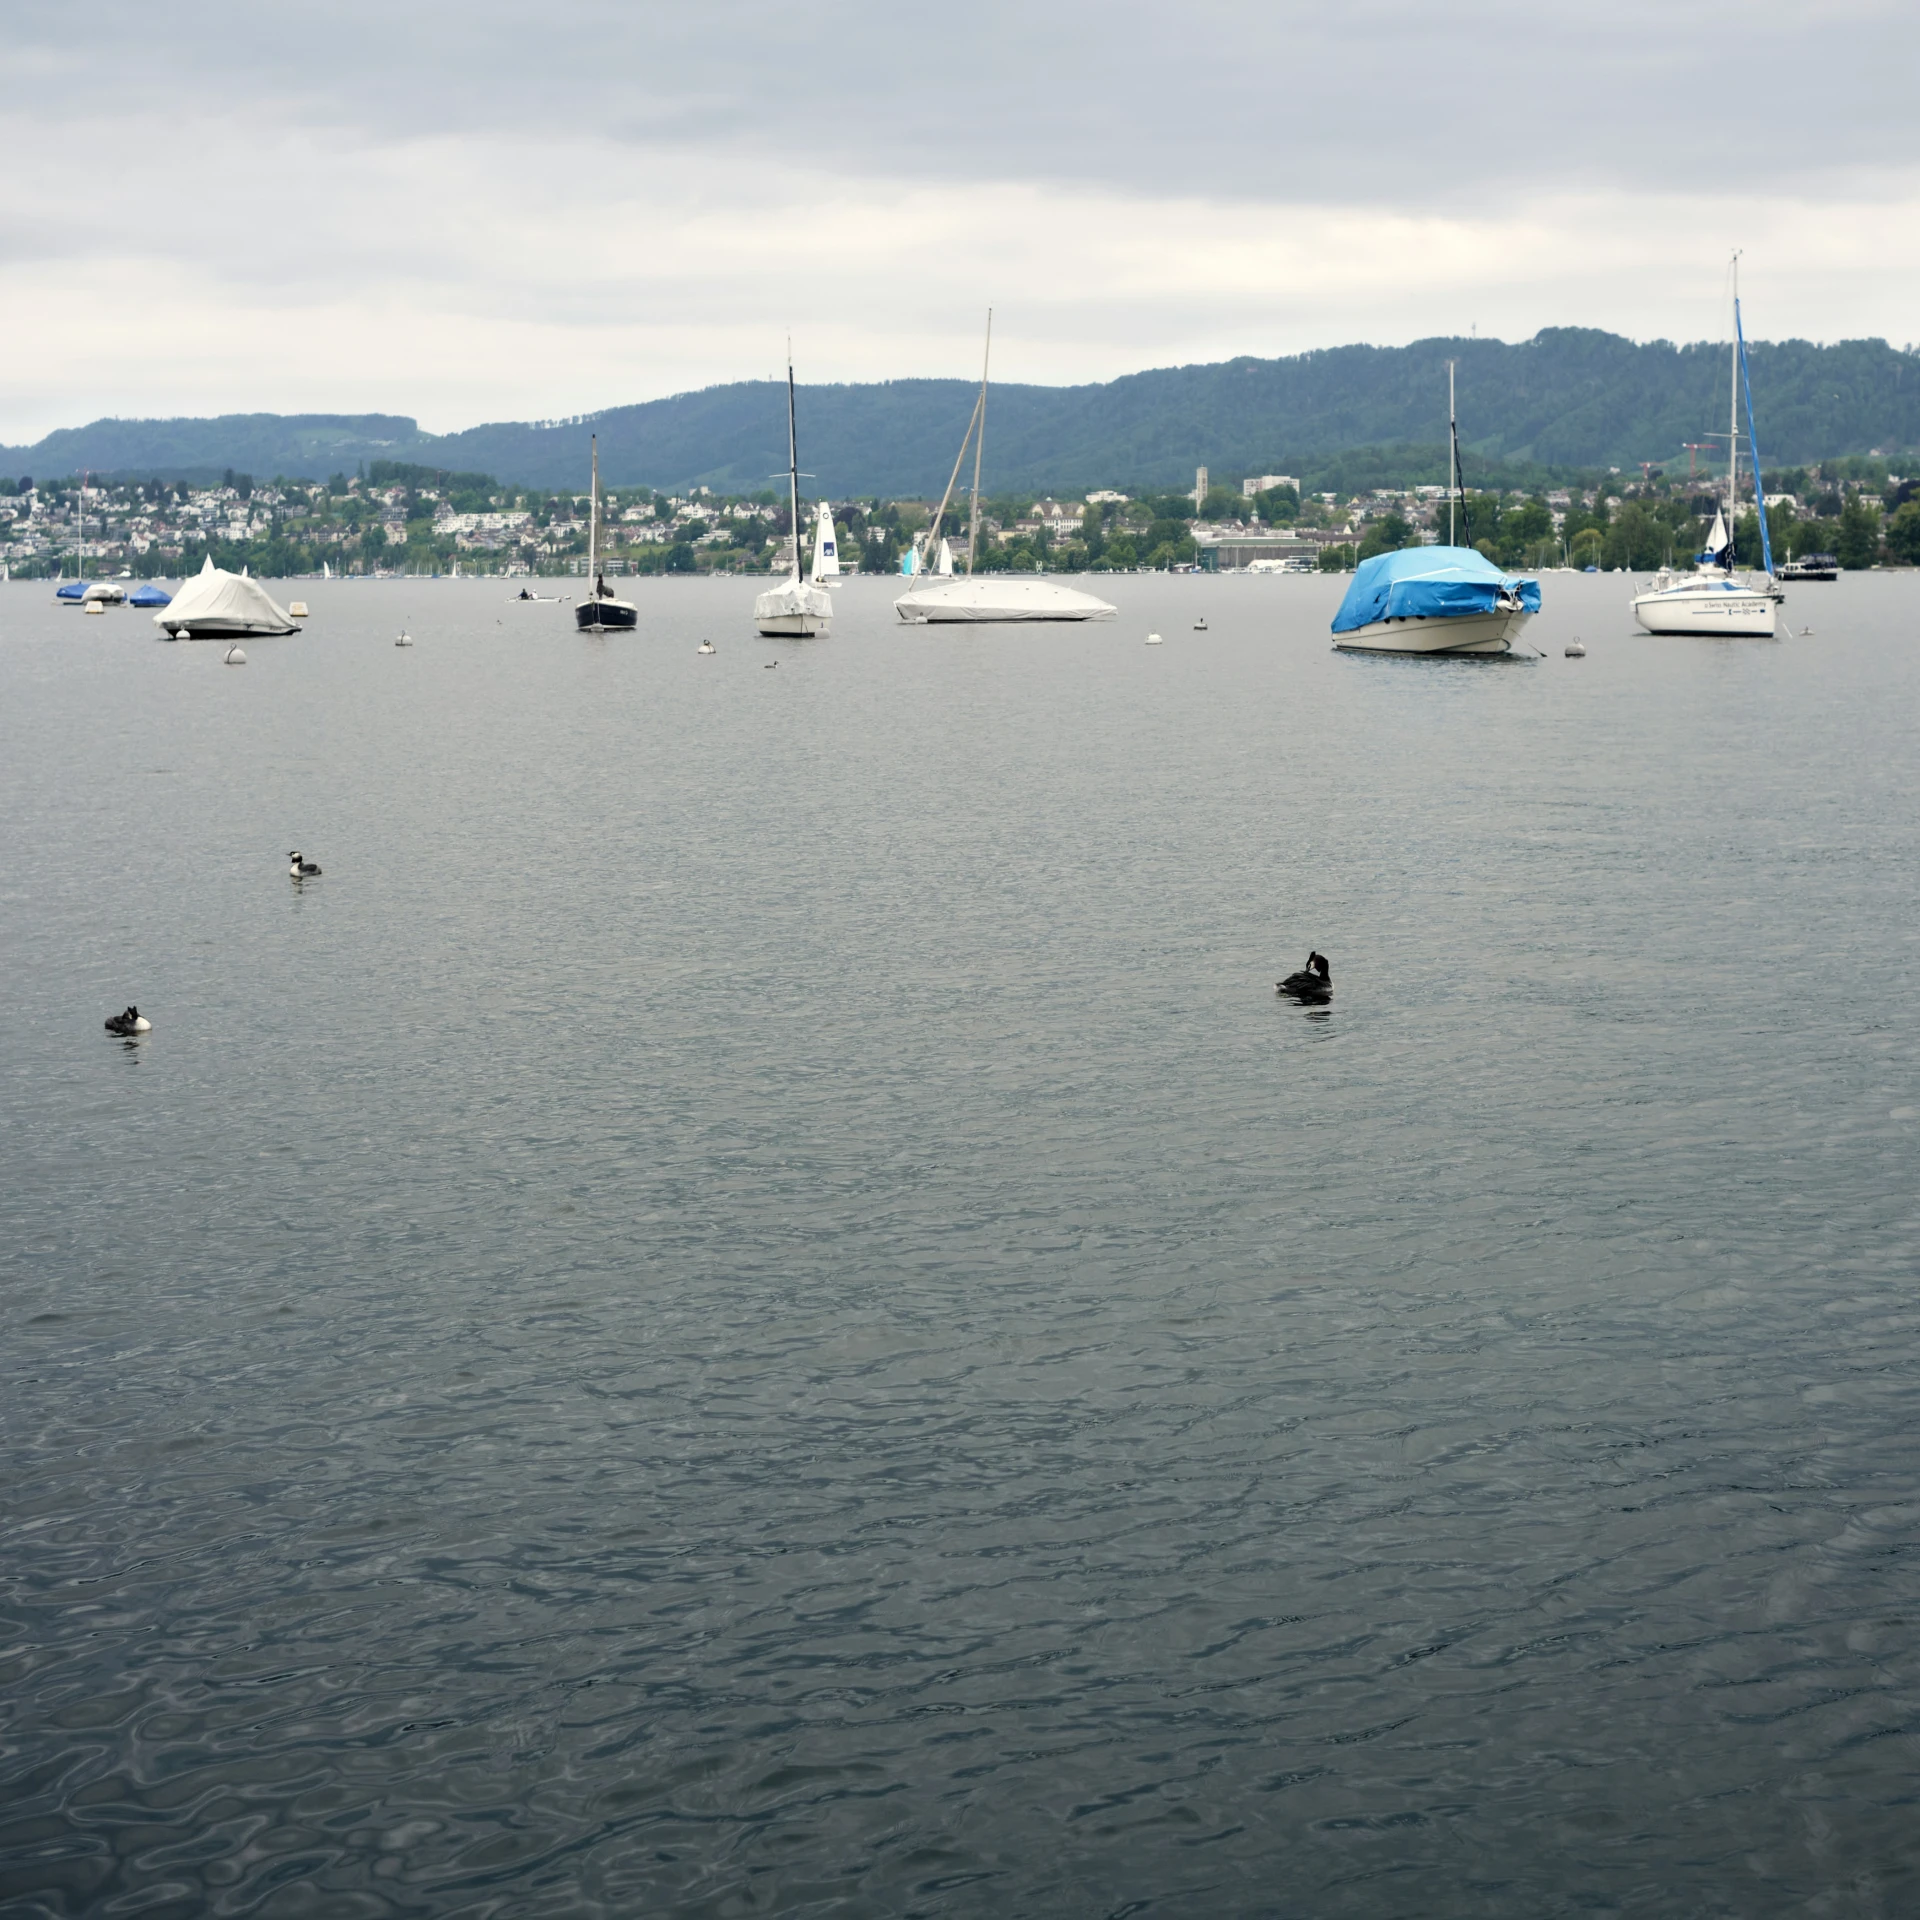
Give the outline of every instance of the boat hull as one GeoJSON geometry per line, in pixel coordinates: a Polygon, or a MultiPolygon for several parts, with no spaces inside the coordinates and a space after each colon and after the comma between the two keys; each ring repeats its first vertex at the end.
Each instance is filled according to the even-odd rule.
{"type": "Polygon", "coordinates": [[[574,610],[578,630],[585,632],[625,631],[637,628],[637,609],[633,604],[614,599],[590,599],[577,605],[574,610]]]}
{"type": "Polygon", "coordinates": [[[1630,606],[1636,620],[1648,633],[1660,636],[1776,637],[1776,602],[1772,594],[1759,590],[1709,586],[1659,589],[1633,597],[1630,606]]]}
{"type": "Polygon", "coordinates": [[[216,617],[199,618],[191,617],[174,622],[161,622],[163,636],[169,640],[229,640],[279,636],[299,632],[301,628],[292,624],[283,625],[216,617]]]}
{"type": "Polygon", "coordinates": [[[1372,622],[1337,636],[1334,643],[1337,650],[1420,655],[1507,654],[1532,615],[1519,608],[1496,608],[1487,611],[1444,616],[1413,616],[1372,622]]]}
{"type": "Polygon", "coordinates": [[[1117,608],[1093,596],[1049,581],[1001,575],[934,578],[902,595],[894,604],[898,617],[907,624],[990,624],[1024,622],[1081,622],[1114,619],[1117,608]]]}

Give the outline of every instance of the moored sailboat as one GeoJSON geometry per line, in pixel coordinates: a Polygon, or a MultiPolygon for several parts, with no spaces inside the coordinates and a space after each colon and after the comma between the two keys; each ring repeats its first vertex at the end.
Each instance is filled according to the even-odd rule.
{"type": "Polygon", "coordinates": [[[989,310],[982,386],[948,484],[919,551],[932,577],[910,589],[894,602],[899,619],[910,624],[1104,620],[1115,617],[1116,607],[1092,595],[1029,575],[991,573],[977,578],[974,572],[979,530],[979,492],[991,342],[991,314],[989,310]],[[952,553],[940,527],[970,440],[975,450],[966,575],[954,574],[952,553]]]}
{"type": "MultiPolygon", "coordinates": [[[[800,560],[800,522],[797,487],[797,438],[793,370],[789,345],[788,378],[790,516],[790,570],[788,580],[757,595],[754,606],[754,624],[761,635],[781,637],[812,637],[828,631],[833,605],[825,586],[802,579],[800,560]]],[[[822,524],[829,524],[823,502],[822,524]]]]}
{"type": "Polygon", "coordinates": [[[1413,547],[1375,555],[1361,562],[1331,626],[1336,649],[1409,654],[1505,654],[1542,601],[1538,581],[1508,574],[1473,547],[1458,440],[1452,364],[1449,371],[1451,482],[1447,546],[1413,547]],[[1454,546],[1456,506],[1468,546],[1454,546]]]}
{"type": "Polygon", "coordinates": [[[595,633],[636,629],[637,609],[633,603],[617,598],[606,584],[600,569],[598,550],[598,487],[597,434],[591,437],[592,474],[590,503],[589,591],[574,609],[578,631],[595,633]]]}
{"type": "Polygon", "coordinates": [[[1737,251],[1733,258],[1733,333],[1730,379],[1729,467],[1725,508],[1716,510],[1713,526],[1689,576],[1662,569],[1649,589],[1634,596],[1629,604],[1637,622],[1650,634],[1688,636],[1775,637],[1777,604],[1784,596],[1775,579],[1749,387],[1747,391],[1748,434],[1765,583],[1736,579],[1733,524],[1737,518],[1740,398],[1745,380],[1745,356],[1738,294],[1737,251]]]}

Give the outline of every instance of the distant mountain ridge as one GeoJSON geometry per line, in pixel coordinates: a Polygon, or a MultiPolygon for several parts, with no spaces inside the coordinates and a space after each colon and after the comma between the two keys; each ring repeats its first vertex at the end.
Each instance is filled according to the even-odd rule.
{"type": "MultiPolygon", "coordinates": [[[[1677,465],[1687,441],[1704,442],[1726,419],[1726,345],[1639,343],[1595,329],[1553,328],[1525,342],[1436,338],[1393,349],[1360,345],[1141,372],[1098,385],[995,385],[989,405],[985,475],[993,490],[1077,493],[1100,486],[1186,487],[1201,463],[1221,482],[1270,471],[1298,472],[1355,447],[1441,447],[1445,437],[1445,362],[1455,360],[1463,443],[1486,458],[1564,469],[1677,465]]],[[[785,468],[785,391],[777,381],[721,385],[561,422],[486,424],[448,435],[428,435],[408,416],[241,414],[208,419],[106,420],[53,433],[33,446],[0,448],[0,472],[196,477],[226,469],[318,479],[380,457],[492,474],[518,485],[579,490],[586,481],[588,431],[598,432],[603,479],[611,484],[753,492],[785,468]]],[[[1818,345],[1798,340],[1749,346],[1762,455],[1772,464],[1920,448],[1920,357],[1876,339],[1818,345]]],[[[970,381],[912,380],[800,388],[798,420],[811,491],[837,497],[930,495],[944,484],[974,401],[970,381]]]]}

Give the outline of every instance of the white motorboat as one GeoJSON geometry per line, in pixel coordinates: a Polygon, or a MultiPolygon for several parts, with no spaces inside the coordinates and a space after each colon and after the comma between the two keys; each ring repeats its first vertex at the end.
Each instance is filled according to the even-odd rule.
{"type": "Polygon", "coordinates": [[[637,626],[637,606],[615,596],[606,584],[599,567],[597,547],[598,516],[597,434],[591,437],[591,463],[592,473],[590,503],[589,591],[574,608],[578,632],[633,631],[637,626]]]}
{"type": "MultiPolygon", "coordinates": [[[[789,343],[788,386],[790,467],[790,574],[786,581],[756,596],[753,618],[758,634],[773,637],[812,637],[828,631],[833,605],[825,586],[803,581],[800,569],[800,522],[797,493],[797,440],[791,348],[789,343]]],[[[829,524],[823,502],[822,524],[829,524]]]]}
{"type": "Polygon", "coordinates": [[[1785,594],[1775,581],[1757,444],[1754,434],[1750,388],[1747,392],[1748,436],[1754,474],[1755,499],[1761,537],[1764,581],[1735,578],[1735,551],[1732,530],[1738,507],[1739,408],[1745,373],[1744,343],[1737,288],[1737,251],[1733,261],[1733,335],[1730,384],[1729,468],[1725,509],[1717,509],[1708,539],[1690,575],[1663,568],[1649,587],[1631,598],[1630,607],[1637,622],[1650,634],[1664,635],[1774,638],[1777,630],[1777,606],[1785,594]]]}
{"type": "Polygon", "coordinates": [[[1009,573],[974,574],[978,546],[979,492],[990,357],[992,315],[989,309],[982,386],[948,484],[919,550],[935,573],[925,574],[894,603],[897,616],[907,624],[938,624],[1105,620],[1115,617],[1116,608],[1103,600],[1047,579],[1009,573]],[[941,525],[970,441],[975,451],[966,574],[954,574],[951,548],[941,534],[941,525]]]}
{"type": "Polygon", "coordinates": [[[227,639],[286,634],[298,631],[296,623],[244,569],[237,575],[215,567],[208,556],[200,573],[190,578],[165,608],[152,616],[168,639],[227,639]]]}

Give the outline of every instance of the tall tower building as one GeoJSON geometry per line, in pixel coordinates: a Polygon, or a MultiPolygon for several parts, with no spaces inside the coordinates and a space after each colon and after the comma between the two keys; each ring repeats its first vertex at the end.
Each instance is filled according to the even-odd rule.
{"type": "Polygon", "coordinates": [[[1208,468],[1203,465],[1196,468],[1196,480],[1194,495],[1196,511],[1202,510],[1209,488],[1209,477],[1208,468]]]}

